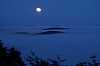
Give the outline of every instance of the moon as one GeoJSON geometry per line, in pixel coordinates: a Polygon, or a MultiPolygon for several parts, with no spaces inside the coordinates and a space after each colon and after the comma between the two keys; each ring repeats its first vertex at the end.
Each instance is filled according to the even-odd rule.
{"type": "Polygon", "coordinates": [[[38,12],[41,12],[41,8],[36,8],[37,13],[38,12]]]}

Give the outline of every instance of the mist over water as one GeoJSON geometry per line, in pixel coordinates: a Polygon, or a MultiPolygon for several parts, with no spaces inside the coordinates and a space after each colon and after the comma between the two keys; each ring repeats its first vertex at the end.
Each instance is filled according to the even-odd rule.
{"type": "Polygon", "coordinates": [[[89,56],[92,54],[96,54],[98,58],[98,61],[100,61],[100,38],[100,0],[0,0],[0,26],[2,25],[2,27],[0,29],[0,40],[2,40],[4,44],[4,46],[10,47],[14,46],[19,50],[22,52],[22,56],[26,57],[30,50],[33,50],[36,54],[37,55],[41,57],[46,58],[50,57],[51,58],[55,58],[56,55],[61,54],[66,58],[68,59],[67,62],[69,66],[75,66],[76,63],[83,61],[89,61],[89,56]],[[33,35],[44,31],[46,31],[42,29],[53,27],[56,27],[62,27],[71,28],[68,30],[59,30],[57,31],[61,31],[66,33],[47,35],[33,35]],[[43,10],[40,13],[36,12],[36,8],[39,7],[43,10]],[[20,34],[22,32],[23,33],[27,32],[29,34],[20,34]],[[20,33],[19,34],[15,34],[18,33],[20,33]],[[1,24],[3,23],[3,25],[1,24]]]}

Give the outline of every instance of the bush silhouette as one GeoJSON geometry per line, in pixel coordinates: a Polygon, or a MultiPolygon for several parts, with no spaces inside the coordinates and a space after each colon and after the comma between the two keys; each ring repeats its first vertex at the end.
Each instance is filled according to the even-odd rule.
{"type": "MultiPolygon", "coordinates": [[[[20,51],[14,49],[16,48],[12,47],[9,49],[7,47],[3,47],[3,44],[1,40],[0,41],[0,66],[25,66],[27,65],[23,62],[25,61],[22,61],[22,57],[20,57],[21,53],[20,51]]],[[[61,63],[66,61],[68,59],[63,59],[62,61],[61,56],[62,55],[58,55],[56,60],[50,59],[49,58],[45,60],[42,59],[35,55],[35,53],[31,51],[32,56],[29,56],[29,55],[25,58],[26,62],[27,60],[30,66],[69,66],[67,65],[61,65],[61,63]]],[[[97,59],[96,55],[92,54],[90,57],[91,61],[92,59],[92,63],[90,62],[80,62],[75,65],[77,66],[99,66],[100,64],[100,62],[97,62],[96,57],[97,59]]]]}
{"type": "MultiPolygon", "coordinates": [[[[30,56],[28,55],[26,59],[25,57],[26,61],[28,61],[31,66],[61,66],[60,63],[66,61],[68,59],[63,59],[63,61],[60,57],[60,55],[57,56],[57,60],[54,60],[50,59],[44,60],[35,55],[35,53],[31,51],[32,56],[30,56]]],[[[68,65],[64,65],[62,66],[66,66],[68,65]]]]}
{"type": "Polygon", "coordinates": [[[0,66],[25,66],[24,61],[23,63],[21,56],[20,58],[21,52],[16,50],[14,49],[16,48],[12,47],[9,49],[6,48],[8,47],[3,47],[3,44],[1,40],[0,41],[0,66]]]}
{"type": "Polygon", "coordinates": [[[92,63],[88,62],[83,62],[77,63],[77,65],[75,66],[99,66],[100,64],[98,61],[97,63],[96,57],[97,59],[96,55],[92,54],[90,57],[90,58],[92,61],[92,63]]]}

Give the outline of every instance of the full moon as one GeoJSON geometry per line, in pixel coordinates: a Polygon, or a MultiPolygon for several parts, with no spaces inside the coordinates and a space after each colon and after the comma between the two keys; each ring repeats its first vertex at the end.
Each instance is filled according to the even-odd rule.
{"type": "Polygon", "coordinates": [[[41,8],[36,8],[37,13],[38,12],[41,12],[41,8]]]}

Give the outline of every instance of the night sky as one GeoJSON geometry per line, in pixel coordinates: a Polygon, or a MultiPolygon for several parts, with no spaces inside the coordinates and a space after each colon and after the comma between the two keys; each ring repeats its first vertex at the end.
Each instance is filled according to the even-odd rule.
{"type": "Polygon", "coordinates": [[[4,25],[32,25],[65,25],[63,26],[68,25],[87,25],[85,26],[92,25],[100,25],[100,0],[0,0],[0,23],[4,23],[4,25]],[[36,8],[39,7],[43,10],[40,12],[36,12],[36,8]]]}

